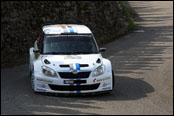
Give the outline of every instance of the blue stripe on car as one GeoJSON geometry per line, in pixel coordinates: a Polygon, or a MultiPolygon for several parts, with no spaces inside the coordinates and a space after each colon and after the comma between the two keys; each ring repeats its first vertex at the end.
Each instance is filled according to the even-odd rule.
{"type": "Polygon", "coordinates": [[[66,26],[70,29],[70,33],[74,33],[74,31],[72,27],[73,26],[66,26]]]}
{"type": "Polygon", "coordinates": [[[75,92],[77,93],[81,93],[81,91],[79,90],[77,91],[75,92]]]}
{"type": "MultiPolygon", "coordinates": [[[[82,84],[78,83],[77,82],[76,86],[80,86],[82,84]]],[[[76,93],[81,93],[81,90],[77,90],[76,93]]],[[[81,79],[77,79],[75,80],[79,80],[81,79]]]]}
{"type": "Polygon", "coordinates": [[[80,66],[79,63],[76,63],[76,70],[80,70],[80,66]]]}

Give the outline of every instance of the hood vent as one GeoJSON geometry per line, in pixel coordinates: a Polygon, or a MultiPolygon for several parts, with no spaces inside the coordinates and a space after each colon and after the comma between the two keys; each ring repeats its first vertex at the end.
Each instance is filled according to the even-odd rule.
{"type": "Polygon", "coordinates": [[[98,58],[96,62],[97,63],[101,63],[101,59],[98,58]]]}
{"type": "Polygon", "coordinates": [[[46,58],[44,61],[45,64],[50,64],[50,60],[49,62],[46,58]]]}

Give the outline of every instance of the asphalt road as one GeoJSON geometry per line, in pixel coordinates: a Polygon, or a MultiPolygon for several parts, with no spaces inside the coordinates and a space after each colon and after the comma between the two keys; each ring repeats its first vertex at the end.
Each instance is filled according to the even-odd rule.
{"type": "Polygon", "coordinates": [[[161,2],[143,1],[128,2],[139,15],[137,18],[138,29],[136,31],[132,32],[127,35],[104,46],[108,50],[102,55],[111,60],[116,78],[116,85],[117,89],[111,94],[106,94],[91,96],[82,96],[66,97],[35,94],[31,91],[30,82],[28,75],[28,64],[6,69],[1,69],[1,114],[49,114],[47,115],[56,114],[95,114],[144,114],[173,114],[173,2],[167,2],[159,1],[161,2]]]}

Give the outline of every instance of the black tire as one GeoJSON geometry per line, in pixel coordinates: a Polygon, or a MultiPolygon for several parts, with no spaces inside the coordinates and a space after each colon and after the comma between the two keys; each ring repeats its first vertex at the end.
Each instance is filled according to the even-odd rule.
{"type": "Polygon", "coordinates": [[[29,76],[31,79],[31,74],[32,76],[31,70],[29,70],[29,76]]]}
{"type": "Polygon", "coordinates": [[[112,85],[112,91],[115,87],[115,78],[113,70],[112,71],[112,83],[113,87],[112,85]]]}
{"type": "Polygon", "coordinates": [[[30,78],[31,88],[33,92],[35,92],[33,86],[34,83],[33,82],[32,78],[33,74],[33,70],[31,71],[30,69],[30,78]]]}

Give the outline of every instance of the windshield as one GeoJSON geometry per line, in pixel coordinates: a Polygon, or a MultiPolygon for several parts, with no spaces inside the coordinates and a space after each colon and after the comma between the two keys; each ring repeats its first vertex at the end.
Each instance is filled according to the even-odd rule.
{"type": "Polygon", "coordinates": [[[98,51],[97,47],[95,43],[92,35],[45,35],[44,39],[43,50],[43,54],[93,54],[98,53],[98,51]]]}

